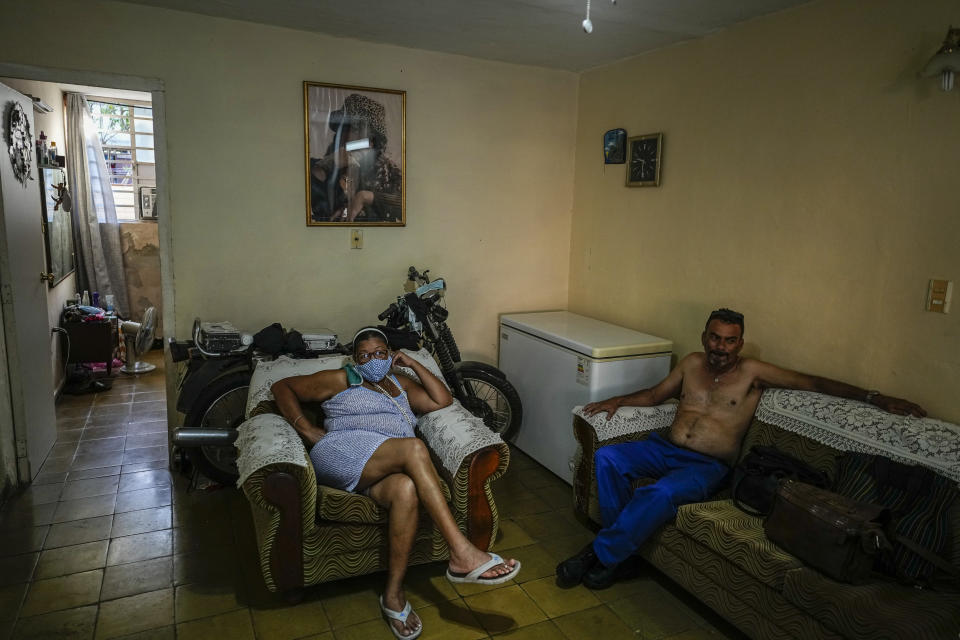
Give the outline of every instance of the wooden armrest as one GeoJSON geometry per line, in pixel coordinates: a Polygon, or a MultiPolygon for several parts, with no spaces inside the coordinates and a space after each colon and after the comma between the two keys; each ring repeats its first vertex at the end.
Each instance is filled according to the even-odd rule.
{"type": "Polygon", "coordinates": [[[266,500],[275,506],[279,512],[279,521],[276,533],[276,538],[271,550],[270,561],[273,579],[277,589],[283,592],[289,592],[303,587],[303,528],[301,502],[298,479],[288,472],[276,471],[266,476],[263,486],[263,494],[266,500]]]}
{"type": "Polygon", "coordinates": [[[468,478],[467,517],[467,538],[479,549],[488,549],[493,541],[494,529],[493,507],[487,495],[487,488],[491,478],[500,466],[501,458],[500,451],[495,447],[488,447],[474,455],[469,465],[468,478]]]}

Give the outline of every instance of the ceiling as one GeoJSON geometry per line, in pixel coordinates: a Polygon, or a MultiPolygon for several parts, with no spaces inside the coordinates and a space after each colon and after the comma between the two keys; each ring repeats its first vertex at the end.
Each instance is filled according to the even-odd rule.
{"type": "Polygon", "coordinates": [[[591,11],[594,32],[588,36],[581,27],[587,0],[157,0],[119,0],[128,2],[321,33],[373,42],[451,53],[486,59],[574,71],[580,71],[724,29],[730,25],[808,2],[810,0],[616,0],[593,0],[591,11]]]}

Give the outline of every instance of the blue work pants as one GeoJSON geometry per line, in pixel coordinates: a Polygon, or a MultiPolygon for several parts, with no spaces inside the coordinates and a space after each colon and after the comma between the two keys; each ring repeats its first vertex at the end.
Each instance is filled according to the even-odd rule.
{"type": "Polygon", "coordinates": [[[593,543],[594,552],[604,565],[611,566],[623,561],[636,551],[644,541],[660,527],[675,517],[678,506],[707,499],[722,484],[730,468],[720,460],[674,445],[653,432],[646,440],[609,445],[599,448],[595,454],[595,465],[598,488],[598,499],[603,526],[593,543]],[[631,481],[643,477],[658,478],[656,483],[631,489],[631,481]]]}

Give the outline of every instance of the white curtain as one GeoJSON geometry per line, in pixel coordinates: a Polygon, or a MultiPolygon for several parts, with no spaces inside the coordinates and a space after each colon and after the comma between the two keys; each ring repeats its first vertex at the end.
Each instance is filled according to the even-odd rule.
{"type": "Polygon", "coordinates": [[[73,211],[78,263],[78,290],[99,291],[102,307],[105,295],[112,294],[120,316],[127,317],[130,311],[123,265],[120,234],[109,176],[98,134],[91,117],[87,101],[82,94],[67,93],[67,166],[69,174],[69,184],[73,185],[73,211]]]}

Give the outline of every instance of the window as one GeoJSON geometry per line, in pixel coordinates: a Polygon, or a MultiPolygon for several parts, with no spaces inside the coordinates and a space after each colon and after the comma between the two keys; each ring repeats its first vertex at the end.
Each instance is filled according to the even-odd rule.
{"type": "Polygon", "coordinates": [[[112,189],[118,220],[125,221],[155,218],[155,213],[147,204],[154,200],[141,198],[141,194],[156,188],[156,180],[152,109],[148,104],[88,99],[92,118],[97,128],[112,189]]]}

